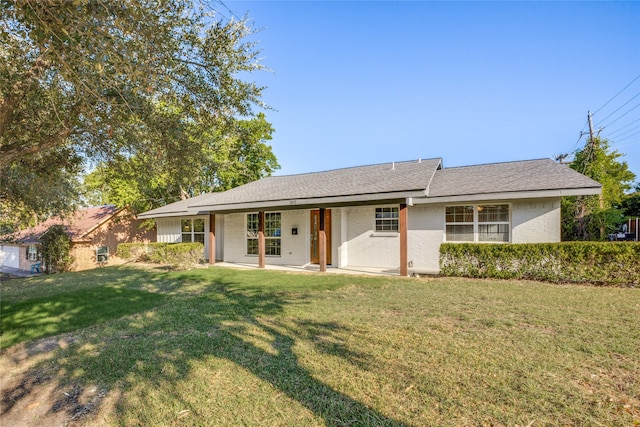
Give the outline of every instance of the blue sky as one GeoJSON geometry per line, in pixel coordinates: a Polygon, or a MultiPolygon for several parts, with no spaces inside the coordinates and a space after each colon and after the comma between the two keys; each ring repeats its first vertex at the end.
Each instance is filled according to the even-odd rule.
{"type": "Polygon", "coordinates": [[[251,79],[266,87],[264,101],[274,109],[265,113],[275,129],[271,145],[282,167],[278,175],[422,158],[443,157],[445,167],[537,158],[550,158],[584,145],[584,139],[577,142],[581,131],[586,130],[587,110],[593,111],[596,130],[603,125],[602,136],[611,138],[613,148],[623,153],[632,171],[640,176],[640,105],[640,77],[640,53],[640,2],[321,2],[225,1],[225,5],[237,16],[249,15],[259,33],[252,37],[262,50],[262,62],[274,72],[251,74],[251,79]]]}

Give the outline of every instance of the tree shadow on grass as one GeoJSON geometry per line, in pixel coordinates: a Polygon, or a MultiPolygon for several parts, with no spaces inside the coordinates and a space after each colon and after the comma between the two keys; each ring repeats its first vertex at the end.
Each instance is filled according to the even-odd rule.
{"type": "Polygon", "coordinates": [[[14,303],[4,301],[0,302],[0,310],[2,314],[2,342],[0,348],[7,348],[23,341],[46,337],[68,332],[149,309],[165,303],[169,297],[161,294],[156,294],[138,290],[105,286],[91,289],[81,289],[50,297],[34,298],[14,303]]]}
{"type": "MultiPolygon", "coordinates": [[[[404,425],[321,381],[302,365],[294,349],[295,345],[302,341],[313,346],[315,352],[342,358],[347,362],[361,366],[367,365],[368,356],[347,347],[341,338],[350,332],[347,328],[334,322],[320,322],[292,319],[283,314],[286,306],[307,303],[300,293],[266,292],[258,286],[247,286],[233,281],[233,276],[219,275],[215,283],[204,284],[200,292],[175,295],[169,303],[145,315],[138,315],[113,321],[108,328],[100,327],[85,333],[84,345],[77,344],[57,351],[53,359],[36,366],[17,381],[17,385],[2,392],[2,415],[6,414],[39,383],[29,380],[36,372],[47,381],[56,381],[57,390],[66,396],[51,403],[50,414],[65,411],[70,419],[81,419],[99,411],[106,389],[117,392],[122,396],[116,404],[116,413],[121,424],[135,423],[144,424],[154,421],[138,406],[151,403],[152,398],[139,394],[134,404],[127,397],[139,392],[140,386],[158,388],[190,379],[196,362],[212,364],[211,359],[231,362],[304,407],[327,425],[404,425]],[[88,394],[84,391],[91,386],[95,392],[88,394]]],[[[189,397],[176,390],[170,399],[174,407],[191,408],[190,424],[209,424],[189,397]]],[[[174,277],[186,283],[203,283],[203,276],[185,274],[174,277]]],[[[247,423],[241,417],[235,423],[247,423]]]]}

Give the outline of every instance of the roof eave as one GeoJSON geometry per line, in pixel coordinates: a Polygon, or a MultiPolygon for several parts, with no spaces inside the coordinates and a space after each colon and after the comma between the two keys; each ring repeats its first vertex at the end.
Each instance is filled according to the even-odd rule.
{"type": "Polygon", "coordinates": [[[571,196],[599,195],[601,191],[601,187],[586,187],[582,188],[561,189],[545,190],[536,190],[509,192],[483,193],[472,194],[429,197],[418,198],[413,200],[415,204],[424,204],[447,203],[498,200],[545,198],[551,198],[571,196]]]}
{"type": "Polygon", "coordinates": [[[191,210],[185,209],[186,210],[173,211],[159,212],[159,213],[152,211],[148,211],[137,215],[137,219],[148,219],[164,217],[182,216],[197,215],[197,211],[195,212],[191,210]]]}
{"type": "Polygon", "coordinates": [[[253,211],[261,209],[274,209],[283,210],[304,209],[324,207],[336,207],[371,204],[390,203],[404,202],[407,198],[424,197],[424,190],[410,191],[342,196],[297,199],[289,199],[269,201],[222,204],[198,206],[199,210],[215,213],[226,213],[248,211],[253,211]]]}

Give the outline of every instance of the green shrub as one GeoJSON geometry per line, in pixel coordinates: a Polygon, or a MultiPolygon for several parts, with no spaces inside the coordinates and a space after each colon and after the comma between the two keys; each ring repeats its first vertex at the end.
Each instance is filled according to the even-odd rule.
{"type": "Polygon", "coordinates": [[[154,242],[150,243],[126,243],[118,245],[117,254],[121,258],[132,261],[146,261],[159,264],[169,265],[174,269],[186,269],[198,264],[203,257],[204,247],[203,243],[173,243],[154,242]]]}
{"type": "Polygon", "coordinates": [[[70,257],[71,241],[62,225],[53,225],[41,236],[42,248],[42,255],[45,266],[46,272],[50,274],[58,272],[69,271],[73,262],[73,257],[70,257]]]}
{"type": "Polygon", "coordinates": [[[117,246],[116,255],[117,256],[128,261],[143,261],[147,260],[148,246],[150,245],[147,243],[122,243],[117,246]]]}
{"type": "Polygon", "coordinates": [[[558,243],[524,244],[478,244],[468,243],[456,244],[450,243],[440,245],[440,267],[442,275],[483,278],[530,279],[554,282],[585,283],[613,286],[640,286],[640,244],[635,242],[564,242],[558,243]]]}
{"type": "Polygon", "coordinates": [[[169,264],[174,269],[186,269],[191,268],[196,265],[202,260],[204,251],[204,245],[201,243],[195,242],[193,243],[183,243],[167,245],[163,248],[164,256],[164,263],[169,264]]]}

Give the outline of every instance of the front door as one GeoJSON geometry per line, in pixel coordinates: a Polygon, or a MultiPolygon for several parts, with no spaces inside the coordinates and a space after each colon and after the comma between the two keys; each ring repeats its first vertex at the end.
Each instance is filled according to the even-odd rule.
{"type": "MultiPolygon", "coordinates": [[[[320,210],[310,210],[310,228],[311,232],[310,253],[310,262],[317,264],[319,263],[319,237],[320,215],[320,210]]],[[[331,209],[325,209],[325,225],[326,247],[326,251],[327,257],[326,261],[327,265],[331,264],[331,209]]]]}

